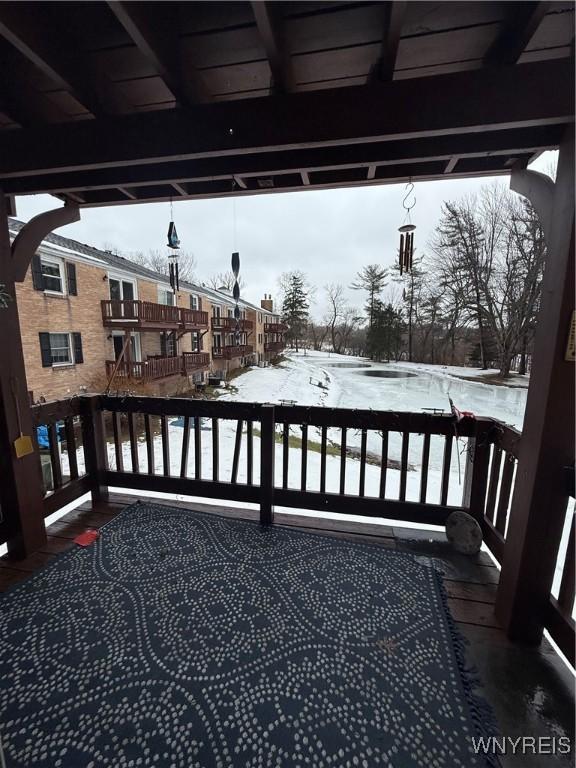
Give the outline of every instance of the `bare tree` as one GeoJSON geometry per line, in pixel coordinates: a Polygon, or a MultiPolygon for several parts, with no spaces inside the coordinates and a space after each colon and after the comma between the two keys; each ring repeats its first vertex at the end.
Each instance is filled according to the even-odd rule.
{"type": "MultiPolygon", "coordinates": [[[[167,277],[169,273],[167,256],[158,250],[150,250],[147,252],[134,252],[123,254],[126,259],[167,277]]],[[[180,251],[178,260],[180,281],[190,282],[194,280],[196,269],[196,261],[195,257],[192,253],[184,251],[180,251]]]]}
{"type": "MultiPolygon", "coordinates": [[[[206,286],[216,290],[224,289],[228,291],[232,291],[234,285],[235,279],[233,272],[229,271],[217,273],[209,277],[204,283],[206,286]]],[[[246,284],[241,274],[238,279],[238,282],[241,289],[245,288],[246,284]]]]}
{"type": "Polygon", "coordinates": [[[338,326],[343,319],[346,308],[346,301],[343,286],[339,284],[329,284],[324,287],[328,305],[328,310],[325,317],[325,323],[330,331],[331,341],[333,351],[339,353],[341,350],[341,335],[338,330],[338,326]]]}

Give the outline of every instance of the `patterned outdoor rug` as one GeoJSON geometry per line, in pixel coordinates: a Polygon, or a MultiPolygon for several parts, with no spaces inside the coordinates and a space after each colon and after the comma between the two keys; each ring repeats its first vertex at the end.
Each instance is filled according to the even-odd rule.
{"type": "Polygon", "coordinates": [[[103,528],[96,544],[68,552],[0,599],[0,727],[7,768],[31,766],[46,768],[179,768],[313,766],[317,768],[443,766],[450,768],[486,766],[488,757],[474,754],[472,738],[492,729],[488,710],[471,694],[472,682],[463,667],[463,650],[452,625],[438,573],[408,555],[369,545],[145,503],[136,503],[103,528]]]}

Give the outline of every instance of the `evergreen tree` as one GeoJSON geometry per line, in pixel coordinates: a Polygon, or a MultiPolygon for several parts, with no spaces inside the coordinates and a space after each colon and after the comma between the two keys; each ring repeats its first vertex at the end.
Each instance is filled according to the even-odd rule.
{"type": "Polygon", "coordinates": [[[280,282],[283,295],[282,308],[282,319],[289,327],[286,337],[290,344],[299,352],[299,341],[303,338],[309,317],[309,291],[305,275],[298,270],[282,274],[280,282]]]}
{"type": "Polygon", "coordinates": [[[405,327],[401,312],[393,307],[390,303],[385,305],[378,300],[374,306],[373,322],[367,333],[367,351],[374,360],[398,360],[401,354],[402,346],[402,339],[405,327]]]}
{"type": "Polygon", "coordinates": [[[357,274],[356,279],[350,286],[353,290],[365,290],[368,294],[365,310],[368,318],[368,324],[369,330],[372,326],[374,321],[375,314],[382,290],[386,287],[387,270],[376,263],[364,266],[361,271],[357,274]]]}

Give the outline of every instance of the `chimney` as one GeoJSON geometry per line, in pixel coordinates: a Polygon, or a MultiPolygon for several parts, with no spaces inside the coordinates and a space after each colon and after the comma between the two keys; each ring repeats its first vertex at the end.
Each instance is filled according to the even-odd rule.
{"type": "Polygon", "coordinates": [[[266,295],[266,293],[264,297],[261,301],[261,308],[271,312],[273,312],[273,301],[271,295],[266,295]]]}

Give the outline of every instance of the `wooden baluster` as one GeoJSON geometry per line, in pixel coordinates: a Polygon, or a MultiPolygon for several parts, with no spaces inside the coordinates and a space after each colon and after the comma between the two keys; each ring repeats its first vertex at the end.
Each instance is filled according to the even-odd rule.
{"type": "Polygon", "coordinates": [[[122,449],[121,417],[119,412],[113,412],[112,417],[113,435],[115,452],[116,466],[116,471],[120,472],[124,472],[124,465],[122,449]]]}
{"type": "Polygon", "coordinates": [[[363,428],[361,434],[361,442],[360,465],[359,488],[359,497],[365,497],[365,483],[366,465],[367,443],[367,430],[363,428]]]}
{"type": "Polygon", "coordinates": [[[405,431],[402,434],[401,462],[400,477],[399,501],[405,501],[406,497],[407,474],[408,466],[409,432],[405,431]]]}
{"type": "Polygon", "coordinates": [[[250,419],[247,422],[247,485],[253,485],[253,423],[250,419]]]}
{"type": "Polygon", "coordinates": [[[129,436],[132,467],[132,472],[139,473],[139,467],[138,448],[134,422],[134,414],[131,412],[127,413],[128,421],[129,436]]]}
{"type": "Polygon", "coordinates": [[[307,478],[307,463],[308,441],[308,425],[306,424],[301,425],[302,435],[301,464],[301,490],[306,492],[307,478]]]}
{"type": "Polygon", "coordinates": [[[237,477],[238,471],[242,437],[243,420],[237,420],[237,426],[235,440],[232,469],[231,478],[231,483],[237,483],[237,477]]]}
{"type": "Polygon", "coordinates": [[[106,442],[106,432],[103,413],[101,409],[99,396],[82,398],[82,431],[86,471],[86,475],[90,478],[92,501],[108,501],[108,489],[105,483],[104,475],[108,470],[108,460],[106,442]]]}
{"type": "Polygon", "coordinates": [[[167,417],[163,413],[160,418],[161,426],[161,440],[162,446],[163,468],[163,472],[164,476],[170,476],[170,452],[167,417]]]}
{"type": "Polygon", "coordinates": [[[151,430],[150,415],[145,413],[144,418],[145,435],[147,458],[147,473],[151,475],[155,474],[154,444],[151,430]]]}
{"type": "Polygon", "coordinates": [[[387,469],[388,463],[388,432],[384,431],[382,434],[381,459],[380,485],[379,490],[379,498],[384,499],[386,490],[387,469]]]}
{"type": "Polygon", "coordinates": [[[346,453],[347,431],[347,427],[341,427],[341,443],[340,466],[340,494],[343,495],[345,494],[346,460],[346,453]]]}
{"type": "Polygon", "coordinates": [[[514,459],[509,453],[504,453],[504,465],[501,478],[500,487],[500,491],[496,513],[495,522],[496,529],[504,536],[505,532],[509,505],[511,494],[515,463],[514,459]]]}
{"type": "Polygon", "coordinates": [[[274,499],[274,476],[275,454],[275,425],[274,406],[267,404],[261,407],[261,453],[260,464],[261,468],[260,477],[260,523],[265,524],[272,524],[274,515],[273,505],[274,499]]]}
{"type": "Polygon", "coordinates": [[[282,466],[283,474],[282,485],[283,489],[288,489],[289,467],[289,437],[290,423],[284,423],[283,428],[283,459],[282,466]]]}
{"type": "Polygon", "coordinates": [[[322,425],[321,432],[321,436],[320,479],[320,492],[325,494],[326,490],[326,462],[327,440],[327,427],[322,425]]]}
{"type": "Polygon", "coordinates": [[[79,475],[78,471],[77,452],[73,420],[72,416],[65,419],[65,429],[70,476],[70,480],[77,479],[79,475]]]}
{"type": "Polygon", "coordinates": [[[48,425],[48,435],[53,484],[54,489],[60,488],[63,483],[57,433],[56,424],[54,423],[48,425]]]}
{"type": "Polygon", "coordinates": [[[567,545],[567,549],[558,596],[558,603],[565,616],[571,617],[574,604],[576,580],[575,548],[576,544],[575,539],[575,523],[576,515],[572,514],[570,530],[567,545]]]}
{"type": "Polygon", "coordinates": [[[428,478],[430,444],[430,434],[424,434],[422,461],[421,477],[420,492],[420,503],[425,504],[426,502],[428,478]]]}
{"type": "Polygon", "coordinates": [[[217,418],[212,418],[212,477],[214,482],[219,481],[219,423],[217,418]]]}
{"type": "Polygon", "coordinates": [[[189,449],[189,443],[190,433],[189,435],[190,420],[190,416],[185,416],[183,425],[182,446],[181,461],[180,478],[187,478],[187,473],[189,449]]]}
{"type": "Polygon", "coordinates": [[[485,515],[492,523],[494,520],[494,514],[496,498],[498,490],[502,454],[502,450],[495,444],[492,451],[492,462],[490,472],[490,477],[485,511],[485,515]]]}
{"type": "Polygon", "coordinates": [[[195,479],[200,480],[202,475],[201,430],[201,417],[197,414],[194,418],[194,448],[195,470],[195,479]]]}
{"type": "Polygon", "coordinates": [[[447,505],[449,488],[450,474],[452,449],[453,435],[446,435],[445,440],[443,460],[442,477],[441,485],[440,504],[444,506],[447,505]]]}

